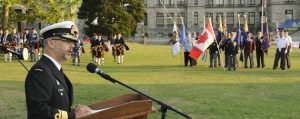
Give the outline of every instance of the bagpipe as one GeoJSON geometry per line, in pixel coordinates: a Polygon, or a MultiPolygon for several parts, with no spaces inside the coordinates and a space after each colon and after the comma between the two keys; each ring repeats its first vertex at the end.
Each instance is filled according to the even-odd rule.
{"type": "Polygon", "coordinates": [[[120,51],[123,50],[124,50],[125,47],[126,52],[127,50],[128,52],[129,48],[126,44],[122,45],[124,44],[115,44],[114,47],[115,49],[120,51]]]}
{"type": "Polygon", "coordinates": [[[104,51],[108,52],[108,47],[105,45],[95,45],[97,46],[93,46],[91,49],[95,51],[102,51],[100,52],[104,51]]]}

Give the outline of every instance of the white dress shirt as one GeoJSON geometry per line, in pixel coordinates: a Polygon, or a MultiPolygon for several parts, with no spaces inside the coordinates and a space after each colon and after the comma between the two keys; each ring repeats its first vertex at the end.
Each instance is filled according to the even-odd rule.
{"type": "Polygon", "coordinates": [[[286,39],[284,38],[286,37],[280,37],[275,40],[276,45],[279,50],[280,52],[282,48],[286,48],[287,43],[288,43],[286,39]]]}
{"type": "Polygon", "coordinates": [[[51,60],[55,65],[60,72],[61,69],[61,65],[55,60],[50,56],[45,53],[43,55],[51,60]]]}
{"type": "Polygon", "coordinates": [[[288,46],[292,46],[292,38],[290,36],[286,36],[285,38],[287,41],[288,46]]]}

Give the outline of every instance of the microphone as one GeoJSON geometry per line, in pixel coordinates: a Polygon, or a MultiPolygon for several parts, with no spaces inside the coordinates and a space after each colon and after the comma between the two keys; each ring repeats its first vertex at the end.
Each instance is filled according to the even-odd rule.
{"type": "Polygon", "coordinates": [[[98,73],[96,74],[100,73],[104,73],[98,68],[97,67],[95,64],[91,63],[89,63],[86,68],[90,73],[98,73]]]}
{"type": "Polygon", "coordinates": [[[15,55],[21,55],[21,54],[5,46],[2,46],[4,50],[5,51],[9,52],[15,55]]]}
{"type": "Polygon", "coordinates": [[[116,81],[116,80],[112,78],[107,74],[100,70],[95,64],[91,63],[89,63],[86,68],[90,73],[97,73],[98,74],[103,78],[112,82],[113,83],[117,82],[116,81]]]}

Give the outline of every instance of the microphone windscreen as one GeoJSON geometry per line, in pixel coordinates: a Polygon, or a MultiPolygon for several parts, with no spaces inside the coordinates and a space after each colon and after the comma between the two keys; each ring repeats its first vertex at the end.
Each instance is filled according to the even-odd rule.
{"type": "Polygon", "coordinates": [[[95,73],[95,71],[97,67],[95,64],[91,63],[89,63],[86,68],[90,73],[95,73]]]}

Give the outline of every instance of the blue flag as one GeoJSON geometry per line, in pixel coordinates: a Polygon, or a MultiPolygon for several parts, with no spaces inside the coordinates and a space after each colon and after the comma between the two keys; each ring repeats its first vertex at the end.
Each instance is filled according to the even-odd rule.
{"type": "Polygon", "coordinates": [[[264,34],[263,32],[264,36],[264,44],[263,45],[264,49],[268,49],[270,47],[269,38],[268,27],[268,23],[265,23],[264,26],[264,34]]]}
{"type": "Polygon", "coordinates": [[[206,62],[207,55],[205,51],[204,54],[202,56],[202,61],[205,62],[206,62]]]}
{"type": "Polygon", "coordinates": [[[247,37],[247,32],[243,31],[241,34],[241,40],[240,45],[240,49],[243,49],[244,47],[244,41],[246,41],[247,37]]]}
{"type": "Polygon", "coordinates": [[[181,37],[181,41],[182,43],[185,39],[186,41],[186,34],[185,29],[183,24],[182,27],[181,32],[180,39],[181,37]]]}
{"type": "Polygon", "coordinates": [[[240,44],[242,44],[241,41],[242,43],[241,39],[242,41],[241,35],[241,31],[239,27],[237,29],[236,36],[234,40],[238,43],[239,48],[241,49],[240,44]]]}
{"type": "Polygon", "coordinates": [[[191,44],[190,43],[189,39],[186,38],[186,34],[185,29],[183,24],[182,26],[180,38],[181,38],[181,43],[184,48],[185,53],[186,52],[190,52],[192,48],[191,44]]]}

